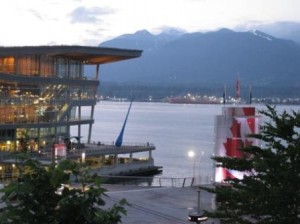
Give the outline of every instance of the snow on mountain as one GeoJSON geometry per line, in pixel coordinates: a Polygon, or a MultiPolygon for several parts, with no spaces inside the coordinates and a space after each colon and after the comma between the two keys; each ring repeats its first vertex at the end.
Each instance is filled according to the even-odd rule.
{"type": "Polygon", "coordinates": [[[256,36],[262,37],[263,38],[269,41],[272,41],[273,40],[273,36],[272,38],[271,36],[259,31],[255,29],[251,30],[250,32],[256,36]]]}
{"type": "Polygon", "coordinates": [[[214,32],[198,33],[189,33],[179,36],[169,36],[165,33],[155,35],[142,31],[129,35],[127,41],[122,38],[118,38],[102,44],[99,46],[105,46],[144,50],[142,57],[136,60],[130,60],[123,63],[117,63],[113,66],[102,66],[103,76],[103,81],[134,82],[142,83],[179,84],[219,83],[220,85],[236,79],[237,71],[244,83],[257,83],[260,85],[300,85],[300,47],[293,41],[276,38],[262,32],[255,30],[244,32],[237,32],[227,29],[222,29],[214,32]],[[161,34],[164,38],[158,39],[161,34]],[[147,40],[140,37],[146,36],[147,40]]]}

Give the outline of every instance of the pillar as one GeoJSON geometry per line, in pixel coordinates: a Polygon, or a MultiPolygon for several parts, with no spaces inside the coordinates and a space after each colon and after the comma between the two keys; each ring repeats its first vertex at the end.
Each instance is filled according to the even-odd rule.
{"type": "MultiPolygon", "coordinates": [[[[92,123],[90,123],[89,126],[88,141],[89,145],[91,143],[91,139],[92,129],[92,123]]],[[[94,104],[91,109],[91,113],[90,118],[93,119],[94,113],[94,106],[95,108],[94,104]]]]}
{"type": "Polygon", "coordinates": [[[149,159],[148,157],[149,161],[151,159],[153,159],[152,156],[152,150],[149,150],[149,159]]]}
{"type": "Polygon", "coordinates": [[[99,78],[99,64],[97,64],[96,67],[96,74],[95,77],[97,81],[99,78]]]}

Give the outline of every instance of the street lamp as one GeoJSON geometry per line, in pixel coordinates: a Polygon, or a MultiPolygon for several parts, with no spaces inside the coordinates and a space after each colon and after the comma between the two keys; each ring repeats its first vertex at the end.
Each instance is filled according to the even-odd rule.
{"type": "Polygon", "coordinates": [[[203,223],[208,220],[208,217],[204,215],[204,213],[205,212],[201,211],[200,206],[200,192],[201,192],[199,188],[197,192],[198,194],[197,206],[197,210],[198,211],[189,213],[188,219],[190,222],[194,222],[198,224],[203,223]]]}
{"type": "Polygon", "coordinates": [[[188,152],[188,156],[193,159],[193,178],[195,178],[195,155],[194,151],[191,150],[188,152]]]}
{"type": "Polygon", "coordinates": [[[83,153],[81,155],[82,163],[86,163],[85,162],[86,155],[85,152],[81,152],[83,153]]]}
{"type": "Polygon", "coordinates": [[[200,151],[199,162],[199,166],[198,170],[199,174],[199,184],[201,184],[201,180],[203,178],[203,174],[201,179],[201,170],[201,168],[200,170],[202,162],[203,159],[202,159],[204,155],[204,151],[200,151]]]}

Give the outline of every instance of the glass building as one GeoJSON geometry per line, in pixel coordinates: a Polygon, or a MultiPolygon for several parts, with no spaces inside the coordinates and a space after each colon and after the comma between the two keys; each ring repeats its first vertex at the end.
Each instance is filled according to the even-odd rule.
{"type": "Polygon", "coordinates": [[[80,141],[81,131],[81,125],[89,125],[88,141],[91,141],[94,107],[97,101],[97,96],[99,85],[99,68],[101,64],[107,63],[139,57],[142,52],[137,50],[128,50],[112,48],[89,47],[79,46],[37,46],[35,47],[0,47],[0,151],[34,151],[50,149],[53,144],[59,141],[70,141],[70,130],[71,126],[76,126],[78,130],[78,135],[74,136],[80,141]],[[88,76],[84,73],[86,64],[95,69],[92,76],[88,76]],[[88,117],[81,116],[81,107],[88,107],[90,112],[88,117]]]}

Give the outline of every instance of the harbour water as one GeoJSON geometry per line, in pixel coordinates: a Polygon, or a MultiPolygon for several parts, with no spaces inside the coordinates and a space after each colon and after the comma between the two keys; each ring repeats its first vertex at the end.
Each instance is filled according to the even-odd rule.
{"type": "MultiPolygon", "coordinates": [[[[215,116],[221,113],[223,105],[185,104],[151,103],[134,102],[128,119],[123,139],[124,143],[152,143],[157,147],[153,154],[155,161],[155,165],[163,166],[163,172],[161,176],[170,178],[189,177],[195,176],[199,183],[206,183],[210,182],[213,176],[213,163],[211,159],[214,147],[214,120],[215,116]],[[195,154],[194,158],[190,158],[187,153],[192,150],[195,154]]],[[[93,131],[92,138],[94,142],[113,143],[117,138],[122,126],[129,106],[129,102],[118,102],[100,101],[95,108],[93,131]]],[[[284,109],[289,110],[299,110],[298,106],[278,106],[277,108],[280,112],[284,109]]],[[[87,127],[82,127],[83,142],[87,137],[87,127]]],[[[84,117],[86,111],[83,109],[82,113],[84,117]]],[[[260,105],[259,109],[265,108],[260,105]]]]}

